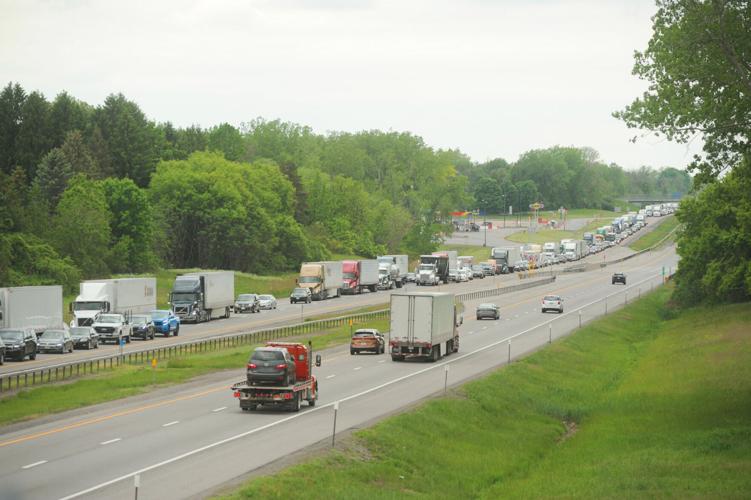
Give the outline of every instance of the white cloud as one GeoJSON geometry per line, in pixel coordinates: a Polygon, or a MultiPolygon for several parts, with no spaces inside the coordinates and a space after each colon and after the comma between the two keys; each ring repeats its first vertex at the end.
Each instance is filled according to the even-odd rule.
{"type": "Polygon", "coordinates": [[[17,81],[27,89],[40,89],[50,98],[63,89],[92,104],[101,103],[108,93],[121,92],[138,103],[150,118],[183,126],[195,123],[207,126],[226,121],[235,124],[261,115],[310,125],[315,131],[378,129],[406,130],[421,136],[433,147],[458,148],[477,160],[500,157],[512,160],[528,149],[560,144],[595,147],[604,159],[632,168],[643,164],[684,166],[691,158],[685,146],[650,139],[633,145],[627,140],[635,134],[610,115],[632,101],[646,86],[630,75],[633,50],[644,48],[651,34],[652,1],[426,1],[267,0],[259,1],[79,2],[0,1],[0,82],[17,81]]]}

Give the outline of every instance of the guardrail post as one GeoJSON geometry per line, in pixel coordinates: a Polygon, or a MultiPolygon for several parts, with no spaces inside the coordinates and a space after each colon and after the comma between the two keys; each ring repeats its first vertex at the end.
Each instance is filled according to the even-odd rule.
{"type": "Polygon", "coordinates": [[[578,312],[579,324],[579,328],[581,328],[582,324],[582,313],[580,309],[578,312]]]}
{"type": "Polygon", "coordinates": [[[625,306],[628,302],[628,293],[626,290],[625,292],[624,304],[625,306]]]}
{"type": "Polygon", "coordinates": [[[552,342],[552,323],[553,322],[549,323],[549,344],[553,343],[552,342]]]}
{"type": "Polygon", "coordinates": [[[511,340],[509,340],[508,343],[508,364],[510,364],[511,360],[511,340]]]}

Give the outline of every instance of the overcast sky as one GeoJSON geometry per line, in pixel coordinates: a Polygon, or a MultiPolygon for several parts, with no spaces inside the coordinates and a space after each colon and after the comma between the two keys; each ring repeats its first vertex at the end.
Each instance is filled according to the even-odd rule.
{"type": "Polygon", "coordinates": [[[309,125],[317,133],[371,129],[407,131],[420,136],[433,148],[458,148],[477,162],[500,157],[512,162],[526,150],[560,145],[588,146],[598,150],[603,160],[634,169],[642,165],[685,167],[694,149],[648,135],[634,144],[628,139],[642,132],[630,130],[610,115],[637,97],[647,86],[631,75],[634,50],[645,48],[650,37],[654,0],[512,0],[430,1],[326,0],[86,1],[0,0],[0,84],[16,81],[28,91],[41,90],[50,100],[62,90],[96,106],[109,94],[120,92],[137,103],[150,119],[185,126],[193,124],[209,127],[225,121],[237,126],[259,116],[309,125]]]}

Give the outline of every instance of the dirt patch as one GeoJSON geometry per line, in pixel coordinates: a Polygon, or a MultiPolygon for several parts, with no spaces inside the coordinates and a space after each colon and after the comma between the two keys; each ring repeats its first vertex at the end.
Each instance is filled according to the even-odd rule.
{"type": "Polygon", "coordinates": [[[558,443],[560,444],[566,441],[574,435],[578,431],[578,427],[576,422],[564,420],[562,422],[566,430],[564,434],[558,438],[558,443]]]}

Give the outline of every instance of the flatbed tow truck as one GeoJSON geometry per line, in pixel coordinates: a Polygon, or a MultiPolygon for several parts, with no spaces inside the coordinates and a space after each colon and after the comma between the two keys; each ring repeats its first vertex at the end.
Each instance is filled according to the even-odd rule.
{"type": "MultiPolygon", "coordinates": [[[[292,385],[252,385],[246,380],[233,384],[231,388],[235,397],[239,399],[239,406],[244,411],[255,411],[259,406],[268,407],[280,407],[296,412],[300,410],[301,403],[304,399],[309,406],[315,406],[318,398],[318,385],[316,377],[312,373],[312,346],[300,343],[280,342],[267,342],[265,347],[276,347],[286,349],[294,359],[296,380],[292,385]]],[[[315,366],[321,366],[320,354],[315,357],[315,366]]]]}

